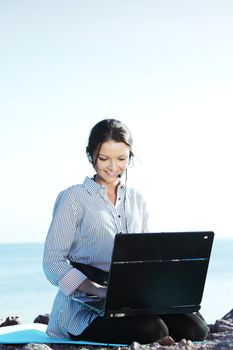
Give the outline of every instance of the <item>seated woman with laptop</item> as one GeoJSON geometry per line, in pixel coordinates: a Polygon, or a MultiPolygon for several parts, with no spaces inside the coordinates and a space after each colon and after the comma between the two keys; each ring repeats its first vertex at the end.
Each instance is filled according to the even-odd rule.
{"type": "MultiPolygon", "coordinates": [[[[95,125],[90,132],[86,153],[96,173],[92,178],[86,177],[83,183],[69,187],[58,195],[54,207],[53,216],[45,242],[43,265],[45,275],[52,284],[58,286],[59,290],[55,298],[48,324],[47,333],[52,337],[108,343],[129,344],[135,341],[142,343],[151,343],[169,335],[176,341],[185,338],[195,341],[204,340],[208,333],[208,328],[206,323],[198,313],[158,315],[141,315],[118,318],[106,318],[83,306],[74,300],[74,296],[83,297],[89,295],[106,297],[106,286],[95,281],[99,271],[109,271],[115,235],[119,233],[144,233],[149,232],[148,223],[148,214],[145,201],[141,194],[135,189],[127,187],[127,168],[133,162],[132,139],[130,131],[122,122],[114,119],[104,119],[95,125]],[[125,183],[120,179],[123,175],[125,179],[125,183]]],[[[143,285],[138,286],[135,279],[135,288],[143,288],[143,285]]],[[[125,285],[121,285],[122,291],[125,285]]]]}

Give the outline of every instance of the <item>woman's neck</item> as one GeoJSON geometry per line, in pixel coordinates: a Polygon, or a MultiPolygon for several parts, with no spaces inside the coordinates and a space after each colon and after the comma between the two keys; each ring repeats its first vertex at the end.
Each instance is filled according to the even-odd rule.
{"type": "Polygon", "coordinates": [[[108,197],[113,204],[115,205],[116,201],[117,193],[117,189],[120,182],[119,180],[113,183],[106,183],[106,182],[101,180],[98,175],[95,175],[94,179],[95,181],[96,182],[105,187],[107,190],[108,197]]]}

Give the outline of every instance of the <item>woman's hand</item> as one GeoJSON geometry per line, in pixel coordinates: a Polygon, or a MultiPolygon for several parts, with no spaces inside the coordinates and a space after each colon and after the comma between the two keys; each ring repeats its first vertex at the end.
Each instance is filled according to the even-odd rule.
{"type": "Polygon", "coordinates": [[[103,286],[100,285],[95,282],[92,281],[88,279],[86,279],[79,285],[78,290],[82,292],[85,292],[86,294],[98,296],[102,298],[106,297],[107,287],[103,286]]]}
{"type": "Polygon", "coordinates": [[[107,287],[105,286],[100,286],[98,289],[98,296],[102,298],[105,298],[106,296],[107,291],[107,287]]]}

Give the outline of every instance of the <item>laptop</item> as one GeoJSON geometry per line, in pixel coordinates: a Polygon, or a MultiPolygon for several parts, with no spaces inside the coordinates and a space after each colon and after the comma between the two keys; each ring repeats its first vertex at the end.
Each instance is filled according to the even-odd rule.
{"type": "Polygon", "coordinates": [[[73,297],[73,299],[94,311],[100,316],[108,318],[111,317],[124,317],[142,314],[163,314],[186,313],[196,312],[200,309],[207,273],[214,236],[214,232],[210,231],[196,232],[174,232],[127,234],[116,234],[115,238],[107,287],[107,294],[105,300],[95,296],[78,297],[73,297]]]}

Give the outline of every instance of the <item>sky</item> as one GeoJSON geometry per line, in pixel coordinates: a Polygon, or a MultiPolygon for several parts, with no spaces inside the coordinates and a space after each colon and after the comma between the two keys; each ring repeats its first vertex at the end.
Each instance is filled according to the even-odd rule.
{"type": "Polygon", "coordinates": [[[21,0],[0,0],[0,144],[1,160],[0,183],[1,188],[0,215],[0,243],[44,242],[51,219],[54,202],[59,192],[74,184],[83,182],[85,176],[92,176],[94,172],[86,157],[85,150],[90,130],[94,124],[105,118],[116,118],[122,120],[130,129],[133,135],[135,156],[134,165],[128,172],[128,185],[133,186],[143,193],[147,201],[150,214],[151,232],[209,230],[215,232],[217,238],[232,238],[233,230],[232,211],[233,207],[232,126],[233,104],[233,23],[232,18],[233,4],[232,0],[117,0],[50,0],[31,1],[21,0]]]}

